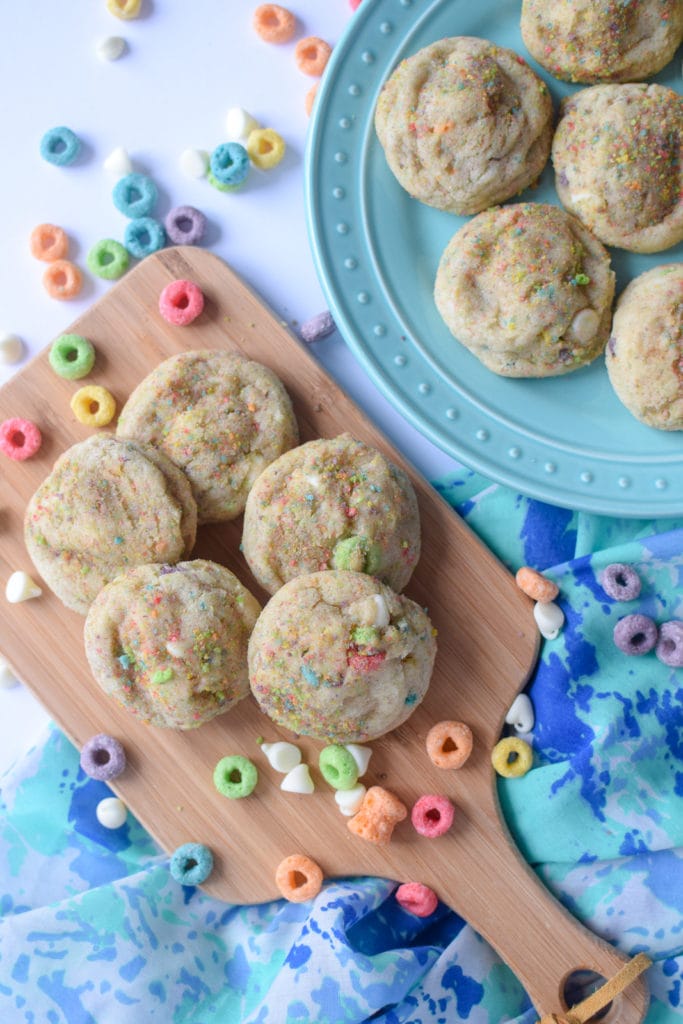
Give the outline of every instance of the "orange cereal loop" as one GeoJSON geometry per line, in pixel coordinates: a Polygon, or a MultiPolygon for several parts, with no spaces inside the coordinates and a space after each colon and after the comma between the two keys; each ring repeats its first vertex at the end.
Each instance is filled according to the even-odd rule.
{"type": "Polygon", "coordinates": [[[285,43],[291,40],[296,30],[296,19],[293,13],[279,4],[261,4],[254,12],[252,26],[261,39],[268,43],[277,44],[285,43]]]}
{"type": "Polygon", "coordinates": [[[311,115],[319,83],[316,82],[308,91],[305,96],[304,103],[306,113],[309,117],[311,115]]]}
{"type": "Polygon", "coordinates": [[[348,822],[348,828],[361,838],[376,845],[384,846],[390,843],[395,824],[407,817],[407,808],[395,795],[379,786],[373,786],[367,790],[359,810],[348,822]]]}
{"type": "Polygon", "coordinates": [[[47,223],[43,223],[34,228],[30,237],[30,249],[33,256],[41,261],[50,262],[65,257],[68,249],[68,239],[64,230],[60,227],[47,223]]]}
{"type": "Polygon", "coordinates": [[[50,264],[43,275],[43,284],[50,297],[61,300],[72,298],[79,294],[82,284],[82,276],[80,270],[70,261],[63,259],[57,259],[50,264]]]}
{"type": "Polygon", "coordinates": [[[329,44],[318,37],[310,36],[299,41],[295,48],[295,60],[300,72],[317,78],[322,75],[331,54],[331,48],[329,44]]]}
{"type": "Polygon", "coordinates": [[[426,747],[428,755],[435,766],[441,769],[458,769],[464,764],[471,754],[473,743],[473,735],[469,726],[462,722],[456,721],[441,721],[431,728],[426,738],[426,747]]]}
{"type": "Polygon", "coordinates": [[[556,583],[550,580],[531,567],[525,566],[518,570],[515,577],[518,587],[533,600],[542,603],[550,603],[559,595],[559,588],[556,583]]]}
{"type": "Polygon", "coordinates": [[[282,896],[289,901],[298,903],[307,901],[314,898],[320,891],[323,879],[323,874],[319,865],[307,856],[300,854],[295,854],[287,857],[277,866],[275,877],[275,882],[282,896]]]}

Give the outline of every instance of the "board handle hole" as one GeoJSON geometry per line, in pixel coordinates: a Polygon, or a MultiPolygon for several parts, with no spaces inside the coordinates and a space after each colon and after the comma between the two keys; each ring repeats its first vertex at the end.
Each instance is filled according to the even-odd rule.
{"type": "MultiPolygon", "coordinates": [[[[580,1003],[600,987],[605,984],[607,979],[598,973],[588,969],[577,969],[565,977],[561,991],[561,995],[564,1008],[568,1010],[580,1003]]],[[[591,1022],[605,1020],[614,1004],[610,1002],[604,1007],[598,1011],[590,1018],[591,1022]]]]}

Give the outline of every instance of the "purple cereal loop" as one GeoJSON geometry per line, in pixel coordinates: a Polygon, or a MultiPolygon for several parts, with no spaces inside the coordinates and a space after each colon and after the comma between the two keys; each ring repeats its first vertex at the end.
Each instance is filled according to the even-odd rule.
{"type": "Polygon", "coordinates": [[[615,625],[613,634],[614,642],[621,651],[629,655],[644,655],[653,649],[657,643],[658,635],[657,626],[653,620],[647,616],[640,614],[633,614],[624,617],[615,625]]]}
{"type": "Polygon", "coordinates": [[[683,621],[677,620],[670,620],[660,625],[659,636],[655,650],[656,657],[666,665],[674,668],[683,667],[683,621]]]}
{"type": "Polygon", "coordinates": [[[329,335],[336,329],[336,325],[330,311],[326,310],[303,322],[300,329],[301,338],[307,343],[311,343],[321,339],[329,335]]]}
{"type": "Polygon", "coordinates": [[[176,207],[168,212],[164,222],[166,233],[172,243],[177,244],[195,245],[203,238],[206,227],[206,217],[200,210],[188,205],[176,207]]]}
{"type": "Polygon", "coordinates": [[[607,566],[599,576],[599,581],[607,595],[617,601],[623,602],[633,600],[638,597],[641,591],[641,581],[639,575],[630,565],[623,563],[614,563],[607,566]]]}
{"type": "Polygon", "coordinates": [[[118,740],[108,734],[97,734],[89,739],[83,746],[80,756],[80,765],[85,774],[94,779],[107,782],[117,777],[124,771],[126,764],[126,757],[124,748],[118,740]]]}

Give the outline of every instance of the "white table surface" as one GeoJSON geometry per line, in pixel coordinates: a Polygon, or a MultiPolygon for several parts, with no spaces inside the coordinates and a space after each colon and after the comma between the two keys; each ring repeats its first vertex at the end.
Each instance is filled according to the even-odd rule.
{"type": "MultiPolygon", "coordinates": [[[[159,187],[158,216],[179,204],[195,205],[210,221],[205,245],[224,259],[293,327],[326,308],[308,243],[304,214],[303,169],[308,120],[303,99],[314,80],[302,75],[294,61],[294,42],[305,35],[317,35],[334,45],[354,16],[348,0],[292,0],[288,5],[300,21],[294,41],[277,47],[261,42],[250,25],[257,0],[144,0],[139,19],[124,21],[110,14],[104,0],[19,0],[0,3],[0,32],[3,54],[0,64],[0,197],[0,332],[12,332],[24,340],[27,358],[41,350],[111,286],[88,273],[84,261],[89,248],[104,236],[122,240],[126,220],[114,206],[110,195],[115,180],[102,163],[116,146],[126,147],[136,170],[150,174],[159,187]],[[188,146],[209,151],[226,140],[226,112],[235,105],[247,109],[263,126],[275,128],[288,143],[284,162],[271,172],[254,172],[241,192],[226,195],[182,173],[178,158],[188,146]],[[31,257],[28,241],[33,227],[45,221],[63,226],[70,238],[70,256],[84,271],[85,285],[79,297],[64,303],[49,298],[40,281],[46,265],[31,257]],[[67,168],[54,167],[41,159],[38,146],[45,130],[60,125],[71,127],[84,145],[77,163],[67,168]],[[113,63],[100,61],[95,44],[110,35],[127,40],[126,54],[113,63]]],[[[314,345],[315,355],[406,456],[429,478],[446,471],[454,463],[401,419],[367,379],[339,334],[314,345]]],[[[0,690],[0,773],[38,736],[48,718],[25,686],[0,690]]],[[[0,383],[24,364],[0,368],[0,383]]],[[[7,576],[15,568],[30,569],[26,566],[3,566],[1,601],[7,576]]],[[[59,658],[58,644],[46,657],[59,658]]]]}

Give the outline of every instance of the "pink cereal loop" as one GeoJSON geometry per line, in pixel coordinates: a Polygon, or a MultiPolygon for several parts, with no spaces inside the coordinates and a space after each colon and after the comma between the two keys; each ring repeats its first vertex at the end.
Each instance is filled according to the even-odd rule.
{"type": "Polygon", "coordinates": [[[297,66],[302,73],[315,77],[319,77],[323,74],[331,53],[331,46],[319,37],[310,36],[300,40],[296,45],[294,55],[297,66]]]}
{"type": "Polygon", "coordinates": [[[26,419],[14,417],[4,421],[0,426],[0,451],[15,461],[22,461],[36,454],[42,444],[42,435],[37,425],[26,419]]]}
{"type": "Polygon", "coordinates": [[[396,900],[405,911],[417,917],[426,917],[431,915],[436,909],[438,905],[438,898],[432,889],[422,883],[416,882],[408,882],[399,886],[395,894],[396,900]]]}
{"type": "Polygon", "coordinates": [[[348,828],[361,838],[376,845],[389,845],[395,825],[407,816],[407,808],[395,795],[379,786],[373,786],[368,789],[358,812],[348,821],[348,828]]]}
{"type": "Polygon", "coordinates": [[[200,315],[204,307],[204,295],[197,285],[188,280],[180,279],[171,282],[163,288],[159,298],[159,311],[163,318],[168,322],[177,326],[187,326],[200,315]]]}
{"type": "Polygon", "coordinates": [[[443,795],[422,795],[414,805],[411,812],[411,820],[414,828],[421,835],[428,838],[436,838],[445,834],[450,828],[453,822],[455,808],[449,799],[443,795]]]}
{"type": "Polygon", "coordinates": [[[304,902],[314,898],[320,890],[323,882],[323,873],[318,864],[306,855],[296,854],[287,857],[281,861],[276,870],[275,879],[278,889],[284,898],[292,902],[304,902]]]}
{"type": "Polygon", "coordinates": [[[541,603],[549,603],[555,600],[559,593],[559,588],[556,583],[548,579],[536,570],[528,566],[523,566],[517,572],[515,578],[518,587],[532,599],[541,603]]]}
{"type": "Polygon", "coordinates": [[[278,4],[267,3],[259,5],[254,12],[252,22],[255,31],[263,41],[273,44],[281,44],[290,41],[296,32],[296,18],[290,10],[278,4]]]}
{"type": "Polygon", "coordinates": [[[435,766],[441,769],[459,769],[466,762],[470,755],[473,747],[473,735],[469,726],[459,721],[446,720],[437,723],[429,731],[426,738],[426,747],[428,755],[435,766]]]}

